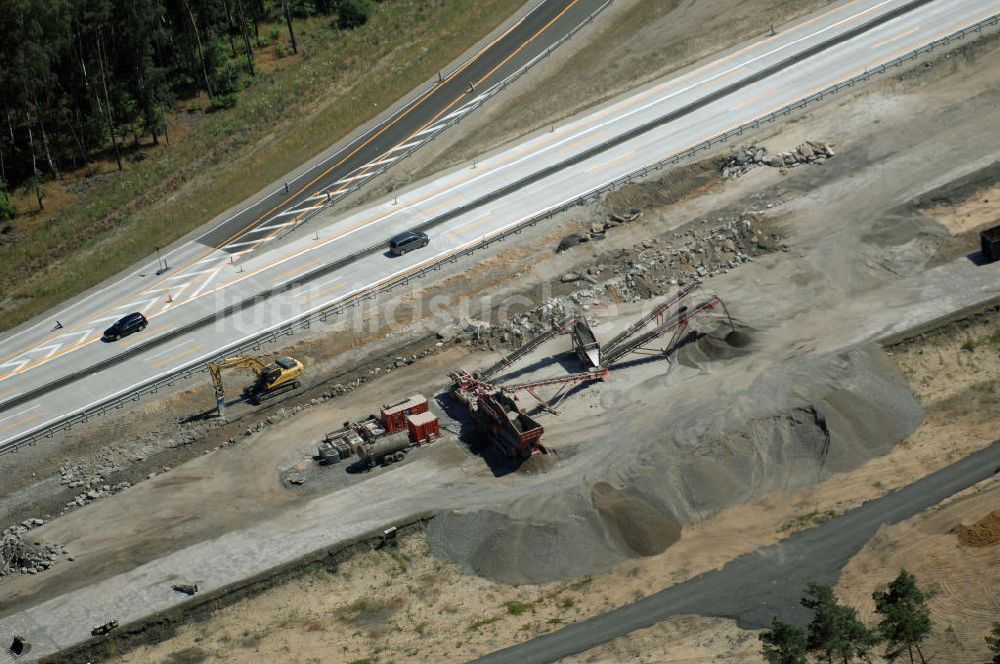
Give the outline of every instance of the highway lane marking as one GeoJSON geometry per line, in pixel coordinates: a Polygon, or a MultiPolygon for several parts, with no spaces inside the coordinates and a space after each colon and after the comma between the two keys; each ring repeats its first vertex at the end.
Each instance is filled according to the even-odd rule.
{"type": "Polygon", "coordinates": [[[442,209],[450,207],[465,200],[465,196],[460,194],[452,198],[448,199],[433,206],[421,209],[426,215],[432,215],[442,209]]]}
{"type": "Polygon", "coordinates": [[[265,240],[261,239],[259,240],[255,240],[243,241],[227,245],[226,248],[229,249],[236,247],[252,245],[259,244],[265,240]]]}
{"type": "Polygon", "coordinates": [[[1,393],[0,394],[0,399],[6,398],[6,397],[10,396],[19,391],[17,388],[11,388],[1,393]]]}
{"type": "Polygon", "coordinates": [[[342,283],[339,283],[335,285],[325,289],[319,291],[310,295],[300,298],[299,302],[302,303],[308,302],[329,293],[346,287],[346,284],[342,283]]]}
{"type": "Polygon", "coordinates": [[[596,139],[603,138],[606,133],[605,130],[601,129],[581,139],[568,144],[560,149],[560,153],[576,152],[580,148],[592,142],[596,139]]]}
{"type": "Polygon", "coordinates": [[[915,26],[907,30],[877,43],[873,44],[871,48],[874,50],[903,38],[918,31],[921,26],[915,26]]]}
{"type": "Polygon", "coordinates": [[[145,360],[150,360],[176,350],[179,348],[195,341],[196,340],[192,338],[184,341],[170,348],[157,353],[146,356],[145,360]]]}
{"type": "Polygon", "coordinates": [[[712,82],[716,85],[736,76],[747,72],[747,66],[741,66],[734,68],[730,69],[726,74],[719,76],[715,77],[712,82]]]}
{"type": "Polygon", "coordinates": [[[780,90],[777,88],[771,88],[730,108],[730,112],[737,111],[756,102],[773,95],[780,90]]]}
{"type": "Polygon", "coordinates": [[[201,343],[191,348],[166,358],[156,363],[149,365],[154,368],[158,368],[164,365],[192,354],[200,350],[205,347],[205,344],[201,343]]]}
{"type": "Polygon", "coordinates": [[[386,164],[391,164],[397,161],[400,157],[390,157],[392,158],[384,159],[379,161],[373,162],[369,165],[374,166],[378,166],[386,164]]]}
{"type": "Polygon", "coordinates": [[[286,277],[295,276],[303,273],[305,269],[322,262],[320,259],[313,259],[297,267],[274,277],[272,283],[282,283],[286,277]]]}
{"type": "Polygon", "coordinates": [[[893,55],[889,57],[887,61],[891,60],[918,47],[923,44],[930,42],[957,31],[958,30],[970,26],[983,19],[996,14],[1000,11],[1000,5],[996,5],[989,10],[977,15],[970,19],[964,20],[954,24],[949,28],[938,33],[929,39],[922,39],[901,50],[893,55]]]}
{"type": "MultiPolygon", "coordinates": [[[[805,27],[856,4],[860,0],[853,0],[844,6],[835,8],[792,27],[774,36],[746,46],[719,61],[708,63],[684,76],[664,84],[664,88],[676,85],[680,82],[727,61],[738,57],[744,53],[762,46],[773,40],[783,37],[788,34],[801,31],[805,27]]],[[[429,89],[425,95],[413,101],[407,109],[357,147],[340,161],[308,183],[297,192],[269,210],[229,238],[230,240],[239,235],[248,228],[257,223],[298,195],[312,184],[340,165],[374,140],[390,127],[394,125],[418,106],[431,94],[441,86],[429,89]]],[[[524,17],[492,42],[479,51],[475,56],[471,58],[461,67],[448,77],[447,81],[451,80],[480,57],[519,25],[524,21],[524,17]]],[[[887,4],[890,0],[885,0],[853,16],[842,20],[808,36],[811,37],[838,25],[851,21],[860,16],[870,13],[887,4]]],[[[527,45],[572,7],[572,3],[537,33],[522,44],[520,48],[509,56],[508,60],[527,45]]],[[[215,259],[210,256],[206,258],[201,258],[185,267],[188,267],[215,259]]],[[[384,154],[413,145],[404,142],[384,154]]],[[[218,229],[243,212],[244,210],[216,227],[218,229]]],[[[623,107],[634,104],[635,100],[623,102],[623,107]]],[[[496,69],[505,64],[506,60],[491,71],[487,76],[491,75],[496,69]]],[[[658,90],[654,88],[646,94],[655,94],[658,90]]],[[[615,107],[611,107],[605,112],[612,112],[615,107]]],[[[445,111],[456,103],[453,102],[445,111]]],[[[245,209],[250,209],[251,205],[245,209]]],[[[796,42],[790,42],[789,45],[796,42]]]]}
{"type": "Polygon", "coordinates": [[[589,174],[593,174],[614,166],[636,155],[636,151],[633,150],[618,157],[598,166],[591,168],[586,171],[589,174]]]}
{"type": "Polygon", "coordinates": [[[176,306],[181,296],[187,289],[191,287],[195,280],[191,280],[182,284],[175,290],[168,293],[163,303],[159,309],[151,314],[153,316],[159,315],[176,306]]]}
{"type": "MultiPolygon", "coordinates": [[[[116,311],[124,309],[130,309],[141,312],[147,306],[156,302],[158,298],[154,297],[146,299],[130,301],[115,307],[109,311],[116,311]]],[[[142,294],[146,294],[150,291],[147,291],[142,294]]]]}
{"type": "Polygon", "coordinates": [[[247,232],[258,232],[268,230],[272,230],[278,228],[282,228],[291,225],[295,223],[294,221],[291,221],[282,223],[256,227],[251,231],[247,232]]]}
{"type": "MultiPolygon", "coordinates": [[[[367,172],[363,172],[357,175],[353,175],[339,180],[335,182],[333,186],[345,184],[354,181],[359,180],[363,178],[371,177],[375,173],[367,172]]],[[[330,193],[331,196],[340,193],[344,190],[342,186],[341,188],[337,190],[330,193]]]]}
{"type": "Polygon", "coordinates": [[[0,434],[10,430],[14,429],[38,419],[42,415],[35,415],[28,418],[24,419],[2,428],[0,428],[0,434]]]}
{"type": "MultiPolygon", "coordinates": [[[[755,57],[752,61],[755,61],[768,56],[778,51],[786,48],[800,42],[824,32],[828,31],[854,19],[858,16],[856,14],[854,17],[850,17],[842,19],[811,34],[801,38],[789,42],[767,53],[755,57]]],[[[783,36],[794,31],[801,31],[802,27],[806,25],[810,24],[826,16],[835,12],[844,9],[841,7],[809,20],[782,33],[780,36],[783,36]]],[[[767,44],[778,36],[774,37],[763,40],[749,45],[743,49],[723,59],[723,62],[747,51],[753,49],[758,48],[762,45],[767,44]]],[[[718,61],[714,63],[708,63],[704,66],[686,76],[674,80],[666,83],[665,86],[672,86],[676,85],[679,81],[691,76],[704,70],[713,67],[717,67],[720,61],[718,61]]],[[[675,93],[663,99],[659,99],[645,107],[637,109],[631,113],[629,115],[642,110],[665,100],[687,90],[683,90],[675,93]]],[[[889,0],[886,0],[882,2],[867,9],[862,12],[862,14],[866,14],[876,10],[877,9],[882,6],[889,3],[889,0]]],[[[535,38],[543,31],[549,26],[547,26],[541,30],[537,33],[530,39],[522,44],[522,49],[535,38]]],[[[287,259],[280,259],[261,269],[266,269],[266,267],[270,267],[285,261],[287,259]]],[[[450,184],[443,185],[443,189],[453,188],[457,184],[454,183],[450,184]]],[[[203,289],[202,287],[199,292],[193,295],[187,300],[184,302],[190,301],[196,297],[203,289]]],[[[215,259],[214,258],[203,259],[198,261],[192,264],[196,264],[200,263],[215,259]]],[[[276,208],[272,208],[272,210],[262,216],[258,220],[263,218],[267,216],[271,212],[278,207],[280,207],[280,203],[276,208]]],[[[714,79],[710,78],[704,81],[698,83],[700,84],[698,85],[711,82],[714,79]]],[[[633,100],[623,103],[627,106],[635,103],[633,100]]],[[[354,150],[354,154],[363,147],[364,146],[360,146],[354,150]]],[[[441,113],[447,112],[448,108],[447,108],[438,113],[439,117],[441,113]]],[[[856,4],[856,0],[853,2],[849,3],[844,7],[851,5],[856,4]]],[[[228,283],[236,283],[243,279],[238,279],[228,283]]],[[[657,91],[653,90],[646,94],[653,94],[657,91]]],[[[494,71],[498,68],[504,64],[503,62],[494,69],[494,71]]],[[[374,136],[369,138],[368,142],[374,140],[374,136]]],[[[293,257],[294,255],[298,255],[303,252],[298,252],[292,256],[288,257],[289,258],[293,257]]],[[[419,100],[416,102],[414,102],[414,107],[419,104],[419,100]]],[[[714,78],[718,78],[718,76],[723,76],[726,74],[719,74],[714,78]]],[[[336,239],[343,236],[345,234],[339,234],[336,239]]],[[[398,121],[402,116],[395,119],[394,122],[398,121]]],[[[379,131],[383,131],[388,127],[384,127],[379,131]]],[[[558,16],[551,22],[553,22],[559,18],[558,16]]],[[[240,233],[238,233],[232,237],[237,237],[240,233]]],[[[530,146],[525,149],[532,149],[532,146],[530,146]]],[[[510,55],[509,57],[513,57],[516,53],[510,55]]],[[[499,164],[497,169],[504,164],[499,164]]],[[[562,11],[568,11],[569,7],[562,11]]],[[[306,188],[305,187],[298,192],[299,193],[306,188]]],[[[688,89],[695,87],[691,85],[688,89]]],[[[353,232],[357,227],[354,229],[348,232],[353,232]]],[[[451,105],[452,107],[458,100],[451,105]]],[[[429,121],[433,122],[436,118],[429,121]]],[[[316,178],[322,177],[322,174],[316,178]]],[[[344,158],[346,159],[349,158],[350,154],[349,156],[344,158]]],[[[743,63],[745,64],[741,66],[744,66],[748,63],[743,63]]],[[[412,106],[407,112],[413,108],[412,106]]],[[[247,252],[239,252],[242,253],[249,253],[247,252]]],[[[336,167],[335,165],[331,170],[336,167]]],[[[379,220],[377,217],[375,220],[379,220]]],[[[487,74],[488,76],[492,74],[487,74]]],[[[312,181],[315,182],[316,180],[312,181]]],[[[309,185],[305,186],[308,187],[309,185]]]]}
{"type": "MultiPolygon", "coordinates": [[[[580,0],[573,0],[567,6],[529,38],[523,42],[510,54],[488,72],[472,84],[473,89],[491,76],[520,52],[568,12],[580,0]]],[[[465,95],[456,98],[408,137],[404,141],[409,141],[422,133],[426,133],[425,129],[438,121],[440,117],[451,110],[465,95]]],[[[338,194],[345,190],[342,185],[334,194],[338,194]]],[[[367,165],[358,170],[368,170],[367,165]]]]}
{"type": "Polygon", "coordinates": [[[789,104],[807,98],[814,93],[850,79],[860,73],[866,71],[875,66],[889,62],[903,54],[910,52],[915,48],[932,42],[965,27],[971,26],[980,20],[998,13],[998,7],[994,8],[970,19],[966,19],[933,36],[921,38],[921,40],[891,56],[884,57],[817,87],[811,91],[775,105],[771,109],[742,121],[714,134],[708,139],[702,139],[683,148],[674,150],[651,163],[655,163],[682,154],[705,141],[722,135],[738,127],[762,118],[785,107],[789,104]]]}
{"type": "Polygon", "coordinates": [[[149,332],[144,332],[134,336],[126,342],[118,345],[124,349],[128,349],[143,342],[148,340],[152,335],[168,332],[176,327],[168,324],[164,324],[153,328],[153,330],[149,332]]]}
{"type": "Polygon", "coordinates": [[[479,226],[495,216],[491,213],[486,213],[485,215],[475,220],[460,224],[445,231],[444,234],[449,236],[458,234],[479,226]]]}
{"type": "Polygon", "coordinates": [[[396,146],[384,153],[386,155],[391,154],[391,153],[412,147],[421,145],[423,141],[416,141],[409,143],[403,143],[396,146]]]}
{"type": "Polygon", "coordinates": [[[211,281],[225,266],[224,263],[213,270],[211,275],[205,279],[199,288],[194,292],[192,294],[185,302],[190,301],[196,297],[208,286],[211,281]]]}
{"type": "Polygon", "coordinates": [[[17,413],[9,415],[5,417],[0,418],[0,422],[1,422],[17,417],[21,416],[36,409],[40,408],[40,404],[37,404],[32,406],[17,413]]]}

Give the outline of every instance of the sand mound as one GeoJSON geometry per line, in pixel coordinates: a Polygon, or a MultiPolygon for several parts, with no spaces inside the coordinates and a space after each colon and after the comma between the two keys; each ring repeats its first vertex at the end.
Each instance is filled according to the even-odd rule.
{"type": "Polygon", "coordinates": [[[648,556],[660,554],[680,538],[681,527],[676,521],[659,513],[643,499],[626,494],[603,481],[595,484],[591,490],[591,498],[608,531],[622,546],[624,550],[639,556],[648,556]]]}
{"type": "Polygon", "coordinates": [[[977,522],[958,533],[958,541],[963,546],[980,548],[994,545],[1000,542],[1000,510],[993,510],[977,522]]]}

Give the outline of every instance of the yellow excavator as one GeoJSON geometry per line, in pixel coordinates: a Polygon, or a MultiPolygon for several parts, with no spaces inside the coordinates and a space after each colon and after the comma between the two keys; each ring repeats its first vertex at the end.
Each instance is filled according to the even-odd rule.
{"type": "Polygon", "coordinates": [[[210,363],[208,367],[212,378],[220,418],[225,419],[225,396],[221,372],[226,369],[248,369],[254,373],[256,380],[244,389],[243,396],[255,404],[280,393],[298,388],[301,384],[298,378],[304,374],[304,365],[296,359],[283,356],[276,356],[273,363],[267,364],[259,358],[238,356],[227,358],[218,363],[210,363]]]}

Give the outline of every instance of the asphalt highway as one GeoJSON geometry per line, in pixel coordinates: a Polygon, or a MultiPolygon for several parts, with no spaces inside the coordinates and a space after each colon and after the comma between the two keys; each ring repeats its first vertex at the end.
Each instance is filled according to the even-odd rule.
{"type": "Polygon", "coordinates": [[[288,182],[288,194],[281,188],[225,220],[198,238],[203,245],[231,252],[241,252],[266,242],[285,224],[293,222],[315,205],[325,202],[326,195],[336,196],[357,180],[372,177],[377,165],[381,164],[402,146],[412,143],[423,130],[441,121],[473,99],[476,91],[486,89],[510,75],[578,25],[603,4],[605,0],[543,0],[521,19],[428,91],[400,109],[384,123],[372,127],[346,146],[288,182]]]}
{"type": "MultiPolygon", "coordinates": [[[[971,0],[958,6],[945,0],[854,0],[823,11],[581,117],[537,135],[516,146],[375,205],[337,217],[315,218],[316,235],[240,254],[195,243],[180,252],[187,263],[158,276],[152,264],[139,267],[133,276],[93,293],[77,303],[63,330],[33,336],[30,331],[4,337],[0,369],[0,445],[98,402],[129,393],[138,384],[214,358],[227,346],[282,327],[287,321],[363,293],[392,278],[404,276],[600,186],[613,179],[753,119],[1000,11],[1000,0],[971,0]],[[150,320],[150,329],[113,345],[99,342],[100,330],[128,311],[143,311],[150,320]],[[378,249],[392,234],[418,227],[428,230],[431,246],[394,259],[378,249]]],[[[982,285],[963,294],[972,303],[989,291],[996,270],[980,270],[982,285]]]]}
{"type": "Polygon", "coordinates": [[[478,659],[481,664],[532,664],[554,662],[676,615],[695,615],[735,619],[745,629],[766,628],[774,617],[786,622],[806,624],[809,614],[798,602],[807,583],[811,581],[834,585],[843,567],[868,541],[882,525],[898,523],[995,474],[1000,463],[1000,440],[990,446],[912,484],[863,505],[821,525],[798,533],[779,543],[740,557],[718,570],[704,574],[656,593],[616,610],[570,625],[559,630],[478,659]]]}

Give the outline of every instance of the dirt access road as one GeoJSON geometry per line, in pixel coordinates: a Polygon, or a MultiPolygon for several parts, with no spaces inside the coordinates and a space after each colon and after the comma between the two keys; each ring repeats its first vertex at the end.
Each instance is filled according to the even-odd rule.
{"type": "Polygon", "coordinates": [[[779,543],[734,560],[719,571],[703,575],[656,593],[634,603],[476,660],[485,664],[552,662],[583,651],[632,631],[645,628],[673,616],[694,615],[734,618],[741,627],[759,629],[769,625],[772,618],[799,624],[806,623],[810,612],[798,603],[803,589],[810,580],[834,586],[843,568],[882,526],[898,523],[994,475],[1000,467],[1000,443],[1000,439],[989,447],[923,479],[816,527],[794,535],[779,543]]]}

